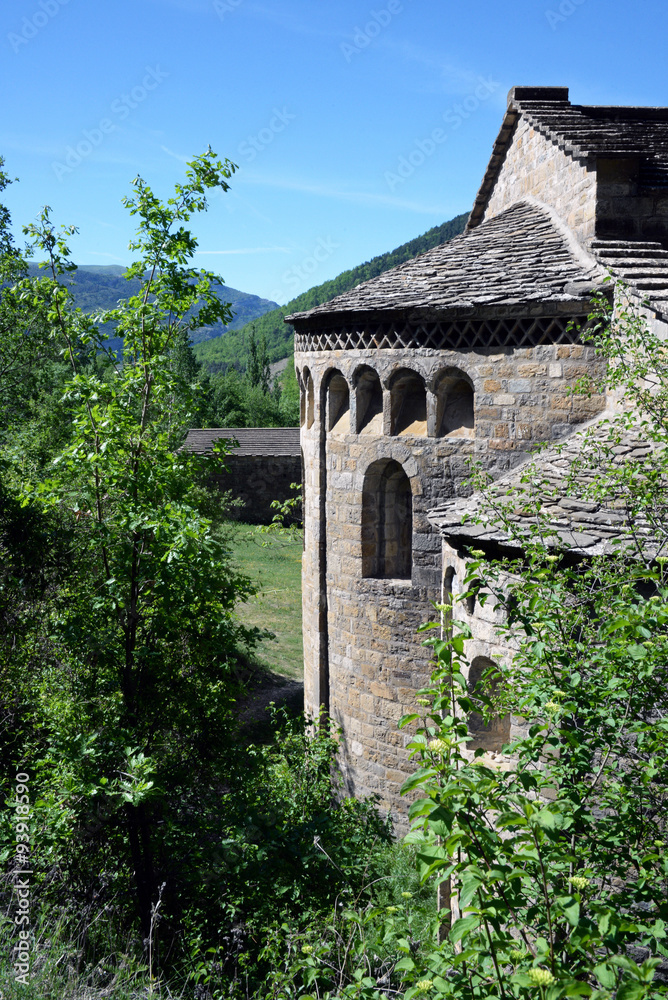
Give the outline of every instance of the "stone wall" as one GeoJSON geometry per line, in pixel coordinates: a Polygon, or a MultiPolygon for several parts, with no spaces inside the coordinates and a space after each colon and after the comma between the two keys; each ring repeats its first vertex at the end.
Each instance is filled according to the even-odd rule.
{"type": "Polygon", "coordinates": [[[591,164],[568,155],[553,141],[545,137],[524,118],[520,118],[515,128],[511,142],[485,211],[484,219],[492,218],[516,202],[526,198],[533,198],[552,207],[567,226],[583,241],[596,235],[596,172],[591,164]]]}
{"type": "Polygon", "coordinates": [[[638,158],[605,159],[599,158],[597,164],[596,236],[604,239],[647,240],[668,242],[668,195],[665,190],[653,190],[640,187],[640,164],[638,158]]]}
{"type": "Polygon", "coordinates": [[[440,600],[442,583],[441,540],[427,520],[427,512],[443,500],[467,493],[468,458],[476,457],[497,476],[527,458],[529,448],[538,441],[562,436],[568,425],[586,420],[604,406],[602,399],[569,395],[567,391],[581,375],[600,371],[592,350],[576,343],[507,349],[493,351],[367,350],[300,352],[295,359],[304,394],[302,433],[305,473],[305,548],[303,562],[303,593],[306,708],[313,714],[324,703],[343,731],[340,759],[348,792],[361,796],[379,794],[381,807],[392,812],[401,830],[408,809],[398,790],[412,768],[404,747],[409,736],[397,730],[398,719],[415,706],[415,692],[428,681],[430,669],[416,629],[434,613],[429,602],[440,600]],[[385,460],[399,465],[410,482],[412,501],[412,565],[410,579],[389,579],[364,576],[363,523],[370,468],[385,460]],[[439,391],[443,384],[473,388],[474,425],[439,434],[439,391]],[[403,421],[398,390],[410,386],[412,410],[403,421]],[[369,386],[378,378],[382,397],[378,413],[366,418],[375,397],[369,386]],[[415,377],[424,387],[424,404],[415,399],[415,377]],[[393,423],[405,430],[393,434],[393,423]]]}
{"type": "Polygon", "coordinates": [[[233,496],[242,500],[242,506],[232,508],[230,514],[233,519],[253,524],[266,524],[270,523],[276,511],[271,508],[271,502],[277,499],[283,501],[294,496],[294,490],[290,490],[291,483],[300,483],[302,478],[301,459],[295,456],[274,456],[236,455],[232,453],[226,459],[229,469],[227,473],[215,475],[212,479],[221,491],[231,491],[233,496]]]}

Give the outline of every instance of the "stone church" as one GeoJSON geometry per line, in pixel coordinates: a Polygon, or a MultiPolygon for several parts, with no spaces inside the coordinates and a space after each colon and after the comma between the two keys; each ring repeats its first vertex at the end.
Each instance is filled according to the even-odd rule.
{"type": "MultiPolygon", "coordinates": [[[[513,87],[507,109],[465,233],[317,308],[289,317],[296,330],[295,361],[302,392],[301,433],[304,473],[303,603],[306,707],[313,715],[323,705],[343,731],[340,760],[349,793],[377,796],[402,827],[407,807],[398,792],[411,767],[397,721],[415,706],[415,691],[427,683],[430,669],[416,631],[462,572],[467,544],[482,548],[496,537],[493,526],[473,528],[464,515],[476,507],[467,490],[468,462],[472,457],[510,488],[536,443],[560,440],[577,452],[579,429],[599,422],[612,404],[604,395],[586,397],[568,392],[581,376],[601,374],[601,362],[578,335],[597,291],[614,296],[616,279],[645,309],[650,322],[668,334],[668,109],[572,105],[567,87],[513,87]]],[[[565,541],[580,553],[603,551],[616,530],[614,514],[575,503],[554,511],[565,541]]],[[[494,622],[474,607],[468,609],[474,636],[472,670],[481,672],[504,653],[495,643],[494,622]]],[[[548,451],[540,461],[554,473],[569,457],[548,451]]],[[[509,733],[496,733],[499,748],[509,733]]]]}

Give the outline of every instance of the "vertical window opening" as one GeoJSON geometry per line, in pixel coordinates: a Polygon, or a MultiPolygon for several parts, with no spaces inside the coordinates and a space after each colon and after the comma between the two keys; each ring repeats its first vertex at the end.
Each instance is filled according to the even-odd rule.
{"type": "Polygon", "coordinates": [[[367,471],[364,484],[362,511],[362,575],[367,578],[410,579],[412,571],[412,494],[409,480],[400,464],[392,459],[373,463],[367,471]]]}
{"type": "Polygon", "coordinates": [[[381,383],[378,375],[372,368],[366,368],[358,375],[356,389],[357,433],[376,434],[383,434],[383,397],[381,383]]]}
{"type": "Polygon", "coordinates": [[[314,422],[315,416],[315,397],[313,380],[310,372],[307,372],[306,377],[306,427],[311,428],[314,422]]]}
{"type": "Polygon", "coordinates": [[[300,390],[300,426],[304,426],[306,419],[306,393],[304,381],[300,373],[298,373],[298,378],[300,390]]]}
{"type": "Polygon", "coordinates": [[[426,435],[427,428],[426,415],[426,391],[423,379],[416,372],[405,369],[394,376],[391,389],[391,419],[393,435],[426,435]]]}
{"type": "Polygon", "coordinates": [[[441,379],[437,389],[437,436],[453,435],[470,436],[474,429],[474,390],[468,381],[458,376],[452,375],[441,379]]]}
{"type": "Polygon", "coordinates": [[[336,434],[346,434],[349,430],[349,417],[350,403],[348,383],[340,373],[336,373],[331,378],[328,386],[327,403],[327,430],[336,434]]]}
{"type": "MultiPolygon", "coordinates": [[[[485,725],[481,713],[471,712],[468,721],[470,734],[475,738],[468,744],[468,749],[473,750],[481,748],[487,751],[500,752],[504,744],[510,741],[510,716],[492,716],[491,721],[485,725]]],[[[469,693],[473,695],[483,695],[493,698],[498,691],[500,675],[497,664],[489,658],[480,656],[475,658],[472,662],[469,670],[468,683],[469,693]]]]}
{"type": "Polygon", "coordinates": [[[449,631],[452,626],[452,617],[453,591],[455,575],[455,571],[453,567],[448,567],[445,571],[443,576],[442,597],[441,602],[444,608],[443,615],[443,627],[449,631]]]}

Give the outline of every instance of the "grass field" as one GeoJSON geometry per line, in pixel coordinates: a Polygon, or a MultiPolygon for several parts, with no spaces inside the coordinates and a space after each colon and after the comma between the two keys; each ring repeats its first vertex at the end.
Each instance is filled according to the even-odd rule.
{"type": "Polygon", "coordinates": [[[253,659],[273,672],[297,680],[303,680],[303,656],[301,598],[301,569],[302,537],[287,541],[278,537],[261,533],[258,526],[236,523],[232,528],[232,549],[237,566],[259,586],[258,594],[237,608],[244,623],[268,629],[275,633],[277,639],[264,641],[256,650],[253,659]]]}

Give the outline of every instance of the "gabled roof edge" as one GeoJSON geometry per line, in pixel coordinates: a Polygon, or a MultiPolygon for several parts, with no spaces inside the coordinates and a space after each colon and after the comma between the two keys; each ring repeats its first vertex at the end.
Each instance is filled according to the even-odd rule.
{"type": "Polygon", "coordinates": [[[517,102],[524,100],[554,101],[560,103],[569,103],[569,89],[565,87],[523,87],[515,86],[509,91],[507,109],[498,135],[493,147],[492,154],[480,187],[475,199],[465,232],[472,230],[482,221],[485,209],[509,147],[521,110],[517,102]]]}

